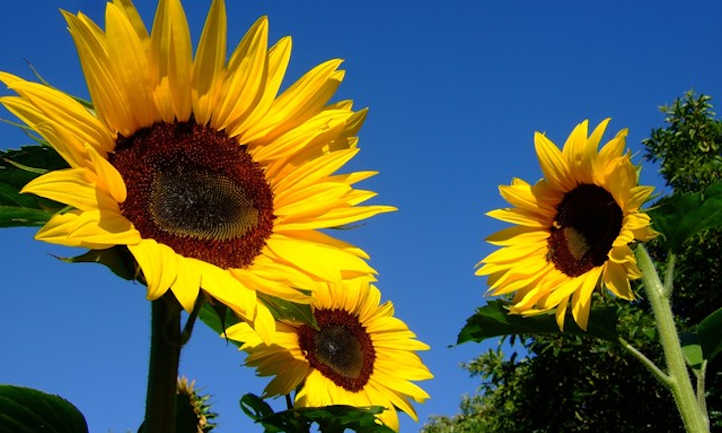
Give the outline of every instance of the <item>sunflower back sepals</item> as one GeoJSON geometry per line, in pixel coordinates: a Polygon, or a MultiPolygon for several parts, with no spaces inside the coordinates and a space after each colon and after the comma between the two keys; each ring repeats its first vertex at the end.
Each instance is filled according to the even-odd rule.
{"type": "Polygon", "coordinates": [[[89,250],[85,253],[74,257],[69,257],[53,256],[66,263],[98,263],[107,267],[114,274],[119,277],[126,280],[137,280],[139,277],[139,269],[136,261],[125,246],[117,246],[99,250],[89,250]]]}
{"type": "Polygon", "coordinates": [[[176,404],[177,411],[176,418],[177,433],[208,433],[216,427],[216,425],[213,420],[219,415],[211,410],[210,400],[211,396],[207,394],[201,394],[195,384],[195,380],[190,381],[185,377],[179,377],[177,385],[176,404]]]}

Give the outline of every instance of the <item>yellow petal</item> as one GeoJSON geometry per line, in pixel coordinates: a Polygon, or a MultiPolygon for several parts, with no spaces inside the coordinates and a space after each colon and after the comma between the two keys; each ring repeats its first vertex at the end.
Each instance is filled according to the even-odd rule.
{"type": "Polygon", "coordinates": [[[220,130],[232,123],[238,122],[248,115],[262,97],[265,85],[268,36],[268,18],[264,16],[256,21],[243,38],[231,57],[228,66],[228,76],[212,117],[212,124],[215,128],[220,130]]]}
{"type": "Polygon", "coordinates": [[[589,137],[588,142],[589,147],[593,150],[595,155],[602,137],[607,127],[607,126],[611,119],[609,118],[605,118],[597,125],[589,137]]]}
{"type": "Polygon", "coordinates": [[[280,136],[271,142],[259,147],[253,151],[254,160],[263,161],[292,154],[307,146],[307,145],[322,135],[327,143],[329,137],[326,134],[340,133],[344,127],[347,121],[353,114],[353,112],[344,110],[324,110],[304,123],[280,136]]]}
{"type": "Polygon", "coordinates": [[[143,273],[148,287],[147,300],[155,300],[162,296],[171,286],[175,282],[178,271],[178,256],[171,248],[152,239],[144,239],[136,245],[128,245],[128,248],[135,258],[143,273]]]}
{"type": "Polygon", "coordinates": [[[575,320],[580,327],[582,329],[586,331],[588,326],[588,321],[590,309],[592,292],[596,286],[602,271],[602,267],[597,267],[586,273],[583,277],[583,282],[579,290],[575,292],[572,298],[572,313],[575,320]]]}
{"type": "Polygon", "coordinates": [[[623,155],[625,144],[625,140],[628,132],[627,128],[619,131],[615,137],[607,142],[600,150],[596,160],[596,165],[603,167],[610,163],[613,160],[623,155]]]}
{"type": "Polygon", "coordinates": [[[201,274],[202,267],[198,265],[197,260],[180,256],[178,256],[178,270],[176,279],[172,284],[171,289],[176,298],[184,309],[189,313],[192,311],[200,290],[201,274]]]}
{"type": "Polygon", "coordinates": [[[193,111],[196,122],[203,125],[209,121],[213,107],[215,106],[216,86],[220,84],[226,57],[226,12],[224,0],[214,0],[209,11],[200,39],[193,65],[192,82],[193,111]]]}
{"type": "Polygon", "coordinates": [[[609,262],[604,269],[603,280],[606,287],[617,296],[623,299],[630,300],[634,300],[634,295],[631,289],[630,283],[623,266],[617,263],[609,262]]]}
{"type": "Polygon", "coordinates": [[[555,315],[555,319],[560,331],[564,331],[564,325],[565,317],[569,299],[568,295],[562,300],[560,302],[556,309],[555,315]]]}
{"type": "Polygon", "coordinates": [[[271,343],[275,329],[275,320],[270,311],[263,303],[259,302],[257,303],[256,314],[254,320],[254,328],[263,341],[267,344],[271,343]]]}
{"type": "Polygon", "coordinates": [[[96,186],[91,180],[95,176],[86,169],[65,169],[52,171],[36,178],[23,187],[20,193],[31,193],[72,206],[81,210],[91,210],[106,209],[119,213],[117,202],[107,193],[96,186]]]}
{"type": "Polygon", "coordinates": [[[650,226],[651,222],[650,218],[647,214],[640,212],[636,212],[626,215],[625,216],[623,222],[624,227],[629,230],[638,230],[650,226]]]}
{"type": "Polygon", "coordinates": [[[493,245],[504,246],[526,243],[536,243],[546,240],[550,235],[548,231],[544,230],[540,230],[533,228],[521,226],[513,226],[497,232],[487,237],[485,241],[493,245]]]}
{"type": "Polygon", "coordinates": [[[151,75],[150,65],[145,47],[136,30],[122,9],[112,3],[108,3],[106,7],[106,43],[109,59],[115,72],[115,78],[123,90],[128,100],[130,111],[135,120],[135,124],[139,127],[149,126],[159,119],[159,115],[154,103],[152,90],[154,86],[151,75]]]}
{"type": "Polygon", "coordinates": [[[84,148],[78,138],[73,136],[42,113],[26,100],[20,97],[1,97],[0,102],[12,113],[41,135],[60,155],[72,168],[88,167],[88,158],[84,148]]]}
{"type": "Polygon", "coordinates": [[[270,179],[274,191],[280,191],[288,189],[300,189],[318,181],[322,178],[331,174],[341,167],[358,153],[359,149],[350,149],[341,151],[333,152],[310,161],[298,167],[287,175],[280,179],[270,179]]]}
{"type": "Polygon", "coordinates": [[[592,180],[591,176],[592,172],[592,159],[596,154],[596,148],[590,148],[587,138],[588,121],[586,120],[576,126],[568,138],[564,146],[562,153],[566,161],[567,166],[570,170],[570,173],[575,180],[580,183],[590,183],[592,180]]]}
{"type": "MultiPolygon", "coordinates": [[[[4,82],[7,86],[32,103],[34,109],[42,113],[54,123],[60,125],[78,139],[80,143],[91,145],[99,151],[104,152],[112,150],[114,146],[114,138],[109,130],[93,115],[83,106],[65,93],[44,85],[23,80],[10,74],[0,72],[0,81],[4,82]]],[[[21,110],[26,113],[23,117],[28,117],[27,110],[21,110]]]]}
{"type": "Polygon", "coordinates": [[[93,104],[99,116],[113,132],[118,131],[125,136],[130,136],[137,128],[127,95],[117,77],[119,72],[115,70],[106,44],[105,37],[89,19],[81,14],[77,17],[65,11],[61,11],[65,18],[76,46],[93,104]]]}
{"type": "Polygon", "coordinates": [[[533,213],[549,219],[553,218],[556,213],[556,210],[545,203],[540,201],[534,196],[532,188],[530,185],[499,185],[499,191],[503,198],[516,207],[522,209],[527,212],[533,213]]]}
{"type": "Polygon", "coordinates": [[[637,209],[648,200],[651,194],[654,190],[654,187],[650,186],[639,186],[631,188],[631,196],[627,204],[627,210],[637,209]]]}
{"type": "Polygon", "coordinates": [[[482,260],[483,263],[491,263],[496,264],[516,262],[528,256],[534,256],[540,253],[545,255],[547,248],[547,244],[543,242],[537,242],[539,243],[517,245],[501,248],[491,253],[482,260]]]}
{"type": "Polygon", "coordinates": [[[340,199],[352,188],[348,185],[343,183],[319,182],[300,189],[290,189],[278,191],[278,194],[274,194],[274,214],[279,217],[283,217],[287,216],[291,218],[307,215],[317,215],[325,212],[340,205],[344,206],[340,199]]]}
{"type": "Polygon", "coordinates": [[[636,262],[635,256],[631,248],[627,245],[619,245],[612,248],[608,254],[609,259],[613,262],[622,264],[626,262],[636,262]]]}
{"type": "Polygon", "coordinates": [[[365,261],[356,256],[337,249],[306,241],[276,235],[272,235],[267,241],[267,246],[276,254],[284,260],[312,274],[329,281],[341,281],[341,270],[347,270],[365,273],[376,273],[365,261]]]}
{"type": "Polygon", "coordinates": [[[487,212],[486,215],[493,218],[506,222],[523,226],[535,228],[542,228],[547,229],[551,226],[551,221],[517,208],[507,208],[505,209],[498,209],[487,212]]]}
{"type": "Polygon", "coordinates": [[[359,248],[351,244],[327,235],[321,232],[313,230],[307,231],[295,231],[290,235],[296,238],[327,245],[331,247],[340,249],[365,259],[369,259],[370,258],[366,252],[359,248]]]}
{"type": "Polygon", "coordinates": [[[158,95],[159,103],[159,108],[165,106],[166,110],[161,113],[165,122],[171,122],[176,118],[180,121],[185,121],[190,117],[192,109],[191,96],[192,48],[190,34],[185,14],[179,0],[160,0],[157,8],[151,35],[151,42],[153,57],[157,63],[154,66],[157,76],[157,81],[166,82],[164,91],[158,95]]]}
{"type": "Polygon", "coordinates": [[[291,44],[292,46],[291,38],[287,36],[278,41],[268,52],[266,63],[267,67],[265,83],[261,90],[262,96],[249,114],[236,125],[233,125],[230,129],[230,136],[235,136],[240,135],[238,140],[242,143],[248,143],[246,132],[248,128],[255,124],[264,117],[271,106],[277,94],[283,79],[290,58],[291,44]]]}
{"type": "Polygon", "coordinates": [[[135,230],[130,222],[119,214],[95,210],[86,212],[74,211],[55,215],[35,234],[35,239],[51,243],[79,247],[84,247],[94,249],[102,249],[117,245],[134,244],[141,240],[139,232],[135,230]]]}
{"type": "Polygon", "coordinates": [[[297,221],[286,220],[278,223],[274,226],[278,231],[301,230],[328,228],[339,227],[359,221],[383,213],[394,212],[398,208],[391,206],[377,205],[375,206],[361,206],[333,209],[323,214],[310,219],[300,219],[297,221]]]}
{"type": "Polygon", "coordinates": [[[202,266],[201,273],[201,286],[210,295],[226,305],[239,315],[248,320],[252,320],[255,315],[257,300],[255,290],[250,289],[242,284],[227,271],[209,263],[199,261],[197,265],[202,266]]]}
{"type": "Polygon", "coordinates": [[[149,38],[147,30],[137,10],[131,0],[113,0],[114,4],[123,12],[134,29],[138,37],[142,41],[147,41],[149,38]]]}
{"type": "Polygon", "coordinates": [[[575,183],[572,177],[566,162],[561,152],[554,143],[541,133],[535,132],[534,137],[535,147],[539,162],[545,179],[550,185],[556,189],[564,191],[569,191],[575,187],[575,183]]]}
{"type": "Polygon", "coordinates": [[[246,322],[240,322],[226,328],[224,335],[220,335],[236,341],[244,343],[244,347],[254,347],[263,344],[263,342],[253,328],[246,322]]]}
{"type": "Polygon", "coordinates": [[[98,185],[106,191],[119,203],[125,202],[127,194],[126,186],[122,177],[115,167],[99,154],[94,148],[87,146],[86,150],[90,158],[96,177],[98,185]]]}
{"type": "Polygon", "coordinates": [[[279,134],[296,126],[316,114],[334,93],[341,80],[334,75],[343,60],[333,59],[319,65],[311,70],[285,91],[275,100],[262,120],[258,122],[243,134],[241,142],[251,142],[272,132],[279,134]]]}

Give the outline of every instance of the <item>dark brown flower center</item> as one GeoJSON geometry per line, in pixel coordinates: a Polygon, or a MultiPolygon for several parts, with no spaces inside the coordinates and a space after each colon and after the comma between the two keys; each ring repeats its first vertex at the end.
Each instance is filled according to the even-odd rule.
{"type": "Polygon", "coordinates": [[[560,271],[571,277],[579,276],[593,268],[604,264],[614,241],[619,234],[622,226],[623,212],[610,193],[597,185],[589,184],[580,184],[574,189],[566,193],[560,204],[556,206],[557,212],[548,241],[549,252],[547,258],[560,271]]]}
{"type": "Polygon", "coordinates": [[[126,201],[120,204],[122,214],[132,222],[144,238],[152,238],[173,248],[176,253],[212,263],[223,268],[242,268],[248,266],[260,252],[273,228],[273,195],[260,165],[252,160],[245,147],[223,132],[191,122],[158,123],[139,130],[129,137],[118,136],[115,150],[108,159],[121,174],[128,192],[126,201]]]}
{"type": "Polygon", "coordinates": [[[319,331],[305,324],[298,329],[299,344],[301,349],[312,367],[318,370],[337,385],[353,392],[363,389],[373,371],[375,352],[372,342],[364,326],[360,324],[358,317],[340,309],[320,309],[313,312],[319,327],[319,331]]]}

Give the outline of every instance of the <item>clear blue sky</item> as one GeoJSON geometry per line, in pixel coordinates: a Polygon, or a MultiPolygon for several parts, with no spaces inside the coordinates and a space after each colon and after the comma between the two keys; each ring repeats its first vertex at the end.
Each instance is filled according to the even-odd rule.
{"type": "MultiPolygon", "coordinates": [[[[472,392],[479,379],[469,379],[459,365],[494,344],[447,348],[474,307],[483,304],[484,282],[473,276],[473,264],[492,250],[482,239],[502,226],[482,214],[503,204],[496,187],[516,176],[532,181],[541,175],[533,150],[532,131],[541,130],[561,144],[576,123],[588,117],[593,124],[611,115],[611,132],[629,126],[629,145],[636,152],[651,128],[662,126],[663,117],[656,109],[691,88],[711,95],[722,108],[722,3],[717,0],[681,2],[474,2],[470,1],[260,2],[227,0],[231,44],[235,44],[258,16],[269,14],[272,41],[290,33],[295,41],[286,83],[325,59],[342,57],[348,73],[336,97],[355,99],[357,107],[370,106],[370,115],[360,134],[362,150],[346,169],[374,169],[382,173],[363,185],[380,193],[375,203],[396,205],[401,211],[376,217],[359,229],[335,234],[366,249],[380,275],[379,288],[396,305],[397,315],[433,348],[422,356],[437,378],[421,384],[433,398],[417,408],[422,422],[433,414],[456,414],[461,394],[472,392]]],[[[67,265],[50,256],[74,254],[71,249],[32,241],[33,228],[0,231],[0,271],[4,276],[0,314],[0,383],[22,384],[65,396],[83,411],[93,433],[135,432],[143,416],[149,336],[149,305],[142,286],[121,281],[100,265],[67,265]]],[[[27,58],[55,85],[73,94],[88,95],[73,44],[57,9],[81,10],[102,24],[104,2],[97,0],[9,2],[0,16],[0,69],[30,77],[23,58],[27,58]]],[[[201,325],[182,354],[180,373],[195,379],[210,394],[219,417],[219,432],[260,431],[238,409],[238,400],[244,392],[260,392],[266,381],[241,365],[244,356],[201,325]]],[[[194,40],[198,39],[210,0],[184,2],[194,40]]],[[[18,130],[0,124],[0,148],[12,148],[29,142],[18,130]]],[[[151,23],[156,1],[140,0],[136,3],[147,24],[151,23]]],[[[652,166],[645,164],[642,182],[660,185],[652,166]]],[[[402,432],[421,428],[401,414],[402,432]]]]}

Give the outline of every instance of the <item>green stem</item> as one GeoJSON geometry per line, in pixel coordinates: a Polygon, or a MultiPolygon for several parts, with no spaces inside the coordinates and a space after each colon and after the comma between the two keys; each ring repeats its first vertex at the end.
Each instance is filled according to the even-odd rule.
{"type": "Polygon", "coordinates": [[[669,388],[673,395],[684,424],[687,433],[709,433],[703,413],[696,398],[685,363],[676,329],[669,299],[665,295],[666,291],[644,246],[640,244],[637,248],[637,258],[642,274],[645,292],[652,308],[665,358],[670,379],[669,388]]]}
{"type": "Polygon", "coordinates": [[[671,299],[673,288],[673,278],[676,259],[676,254],[669,252],[666,266],[664,286],[664,296],[669,299],[671,299]]]}
{"type": "Polygon", "coordinates": [[[179,359],[181,346],[180,319],[180,306],[171,294],[163,297],[152,302],[152,321],[151,344],[145,419],[143,433],[176,433],[176,421],[175,408],[179,359]]]}
{"type": "Polygon", "coordinates": [[[669,388],[672,382],[671,378],[660,369],[648,358],[641,352],[623,338],[619,337],[620,344],[643,364],[664,386],[669,388]]]}
{"type": "Polygon", "coordinates": [[[698,403],[705,418],[707,428],[709,428],[709,417],[706,404],[705,389],[705,381],[706,371],[708,360],[704,360],[698,370],[694,370],[697,377],[697,385],[696,390],[698,403]]]}

